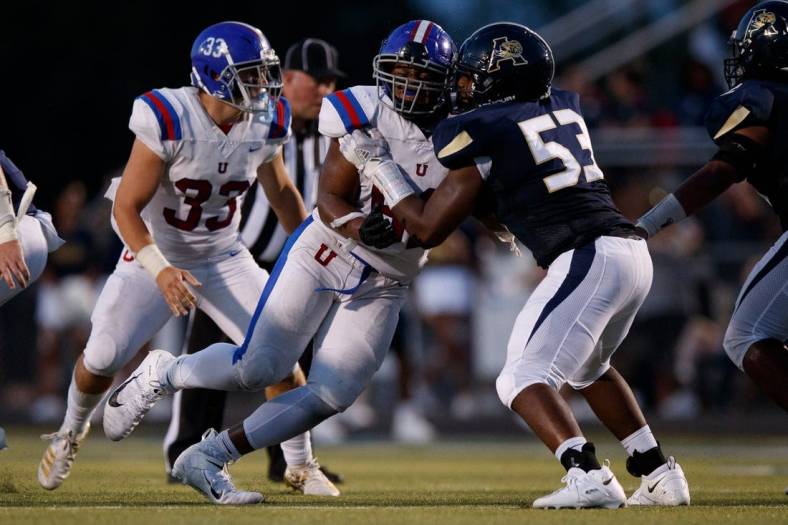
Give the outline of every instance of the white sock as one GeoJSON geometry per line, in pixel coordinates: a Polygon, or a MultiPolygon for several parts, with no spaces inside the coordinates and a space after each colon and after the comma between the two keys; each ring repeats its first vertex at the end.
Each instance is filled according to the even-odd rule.
{"type": "Polygon", "coordinates": [[[66,413],[60,431],[72,431],[78,434],[84,430],[85,425],[89,420],[95,408],[103,398],[104,394],[89,394],[81,392],[77,387],[75,378],[72,373],[72,379],[68,389],[66,413]]]}
{"type": "Polygon", "coordinates": [[[587,443],[586,438],[581,436],[577,437],[573,437],[568,439],[559,445],[555,452],[555,456],[560,462],[562,454],[570,448],[574,449],[579,452],[582,451],[583,445],[587,443]]]}
{"type": "Polygon", "coordinates": [[[307,431],[281,443],[281,447],[288,466],[303,466],[313,461],[313,455],[310,436],[310,432],[307,431]]]}
{"type": "Polygon", "coordinates": [[[632,456],[635,451],[642,453],[658,446],[658,444],[649,426],[646,425],[620,441],[629,456],[632,456]]]}
{"type": "Polygon", "coordinates": [[[236,376],[235,368],[233,364],[233,355],[237,347],[228,343],[216,343],[196,353],[182,356],[173,361],[164,373],[165,377],[161,378],[167,387],[176,390],[196,388],[230,391],[240,390],[236,376]]]}

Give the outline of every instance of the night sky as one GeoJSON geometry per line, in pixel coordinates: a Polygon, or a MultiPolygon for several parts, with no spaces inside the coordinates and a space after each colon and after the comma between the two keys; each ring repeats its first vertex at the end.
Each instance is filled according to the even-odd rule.
{"type": "Polygon", "coordinates": [[[47,210],[64,182],[81,178],[92,193],[99,191],[102,179],[124,166],[134,137],[127,126],[133,98],[151,88],[180,86],[189,84],[189,53],[193,40],[204,27],[223,20],[239,20],[260,27],[282,59],[288,46],[306,36],[325,38],[339,49],[341,68],[350,75],[344,85],[371,83],[371,61],[382,39],[394,27],[420,15],[401,2],[342,2],[310,10],[311,2],[217,2],[208,10],[202,1],[189,4],[165,2],[25,2],[5,3],[0,18],[2,61],[2,123],[0,127],[0,146],[40,188],[35,201],[47,210]]]}

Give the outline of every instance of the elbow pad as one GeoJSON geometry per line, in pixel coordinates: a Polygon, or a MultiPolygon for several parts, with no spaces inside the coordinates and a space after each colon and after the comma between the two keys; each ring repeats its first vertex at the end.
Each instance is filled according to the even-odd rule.
{"type": "Polygon", "coordinates": [[[742,181],[755,167],[759,161],[765,149],[763,145],[741,134],[731,133],[722,139],[718,150],[711,159],[726,162],[735,168],[742,181]]]}

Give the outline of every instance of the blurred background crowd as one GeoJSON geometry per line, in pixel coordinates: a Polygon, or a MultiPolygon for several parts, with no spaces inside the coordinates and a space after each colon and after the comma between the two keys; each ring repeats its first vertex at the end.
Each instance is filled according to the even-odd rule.
{"type": "MultiPolygon", "coordinates": [[[[71,367],[88,337],[92,307],[107,275],[111,272],[123,246],[110,228],[110,202],[102,197],[110,177],[120,175],[133,137],[126,127],[133,97],[152,87],[184,85],[188,80],[188,51],[192,39],[204,25],[223,19],[241,19],[261,27],[281,56],[288,45],[305,36],[323,37],[338,49],[340,67],[349,74],[338,87],[371,83],[371,62],[383,35],[407,19],[428,18],[440,23],[459,43],[480,24],[510,19],[538,30],[553,47],[558,67],[556,85],[579,92],[596,156],[621,210],[634,220],[708,159],[715,149],[704,128],[704,114],[711,100],[726,89],[722,67],[729,35],[751,0],[580,0],[467,2],[432,0],[410,0],[402,3],[350,2],[299,13],[297,6],[217,6],[213,12],[142,3],[122,5],[119,14],[55,5],[37,14],[35,1],[22,8],[18,28],[5,16],[1,48],[20,50],[3,58],[17,83],[4,82],[0,145],[41,189],[37,205],[52,212],[57,229],[68,244],[50,256],[46,273],[31,289],[0,309],[0,421],[52,422],[61,419],[71,367]],[[40,39],[22,29],[28,21],[37,23],[40,39]]],[[[444,432],[479,430],[479,421],[511,420],[495,395],[494,380],[503,363],[508,335],[518,312],[543,274],[525,249],[521,258],[491,239],[480,227],[470,222],[431,254],[429,265],[415,283],[390,356],[369,391],[348,413],[326,423],[317,437],[336,441],[353,432],[372,429],[409,442],[427,441],[444,432]]],[[[629,381],[650,416],[667,421],[686,421],[706,417],[769,413],[771,405],[726,358],[720,343],[743,276],[780,233],[777,218],[751,187],[741,183],[693,219],[666,230],[649,242],[656,270],[652,290],[614,363],[629,381]]],[[[182,328],[175,322],[153,344],[179,353],[182,328]]]]}

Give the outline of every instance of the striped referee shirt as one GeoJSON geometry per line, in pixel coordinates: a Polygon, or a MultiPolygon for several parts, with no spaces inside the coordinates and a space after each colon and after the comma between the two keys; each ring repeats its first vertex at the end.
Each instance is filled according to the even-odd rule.
{"type": "MultiPolygon", "coordinates": [[[[265,263],[275,262],[286,241],[288,235],[280,224],[259,183],[251,185],[243,200],[240,228],[242,240],[256,260],[265,263]]],[[[294,131],[291,139],[283,145],[283,158],[288,174],[303,197],[304,203],[308,213],[315,207],[317,198],[317,185],[320,168],[328,150],[330,139],[319,134],[317,120],[307,124],[306,130],[301,132],[294,131]]]]}

